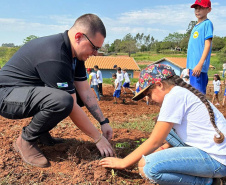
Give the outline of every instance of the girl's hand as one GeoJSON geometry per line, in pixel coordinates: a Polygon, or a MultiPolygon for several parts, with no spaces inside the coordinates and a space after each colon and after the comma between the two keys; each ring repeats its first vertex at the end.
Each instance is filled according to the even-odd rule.
{"type": "Polygon", "coordinates": [[[123,169],[127,167],[124,165],[124,160],[119,158],[112,157],[108,157],[103,159],[99,162],[99,166],[100,165],[104,167],[118,169],[123,169]]]}

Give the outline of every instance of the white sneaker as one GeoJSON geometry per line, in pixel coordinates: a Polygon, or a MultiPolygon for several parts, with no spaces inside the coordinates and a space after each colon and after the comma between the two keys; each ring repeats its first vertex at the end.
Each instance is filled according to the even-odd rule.
{"type": "Polygon", "coordinates": [[[214,104],[217,105],[221,105],[218,103],[214,104]]]}

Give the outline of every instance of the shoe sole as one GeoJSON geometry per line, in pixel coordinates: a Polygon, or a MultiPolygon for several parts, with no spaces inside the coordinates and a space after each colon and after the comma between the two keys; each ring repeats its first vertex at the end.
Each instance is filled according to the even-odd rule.
{"type": "Polygon", "coordinates": [[[15,151],[19,153],[23,161],[28,164],[34,166],[44,168],[51,166],[51,165],[48,161],[48,164],[44,165],[40,165],[29,163],[31,162],[26,161],[22,153],[19,149],[16,143],[16,140],[13,144],[13,146],[15,150],[15,151]]]}

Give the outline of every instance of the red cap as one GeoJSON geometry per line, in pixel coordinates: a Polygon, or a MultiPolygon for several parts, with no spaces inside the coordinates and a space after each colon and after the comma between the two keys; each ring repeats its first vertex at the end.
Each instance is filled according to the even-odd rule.
{"type": "Polygon", "coordinates": [[[198,5],[205,8],[207,8],[211,7],[211,1],[209,0],[196,0],[195,3],[190,7],[192,8],[196,8],[194,7],[198,5]]]}
{"type": "Polygon", "coordinates": [[[91,72],[92,71],[91,68],[87,68],[87,72],[91,72]]]}

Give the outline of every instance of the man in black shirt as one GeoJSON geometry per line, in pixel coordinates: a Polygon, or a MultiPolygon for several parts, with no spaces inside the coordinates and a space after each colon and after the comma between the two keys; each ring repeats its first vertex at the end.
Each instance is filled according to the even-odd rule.
{"type": "Polygon", "coordinates": [[[40,167],[48,167],[50,164],[37,146],[37,139],[48,132],[53,128],[62,120],[68,116],[82,131],[93,139],[102,156],[113,156],[113,149],[108,141],[112,136],[112,129],[109,125],[108,119],[104,117],[94,95],[87,82],[85,67],[84,62],[90,55],[96,55],[98,50],[102,45],[106,36],[105,26],[98,16],[91,14],[85,14],[78,18],[70,29],[60,34],[35,39],[29,42],[19,49],[0,71],[0,115],[10,119],[20,119],[29,117],[33,117],[29,125],[23,128],[22,133],[18,138],[14,144],[15,150],[19,152],[23,160],[29,164],[40,167]],[[77,103],[77,98],[76,91],[84,104],[96,120],[100,121],[103,136],[90,121],[86,114],[77,103]]]}

